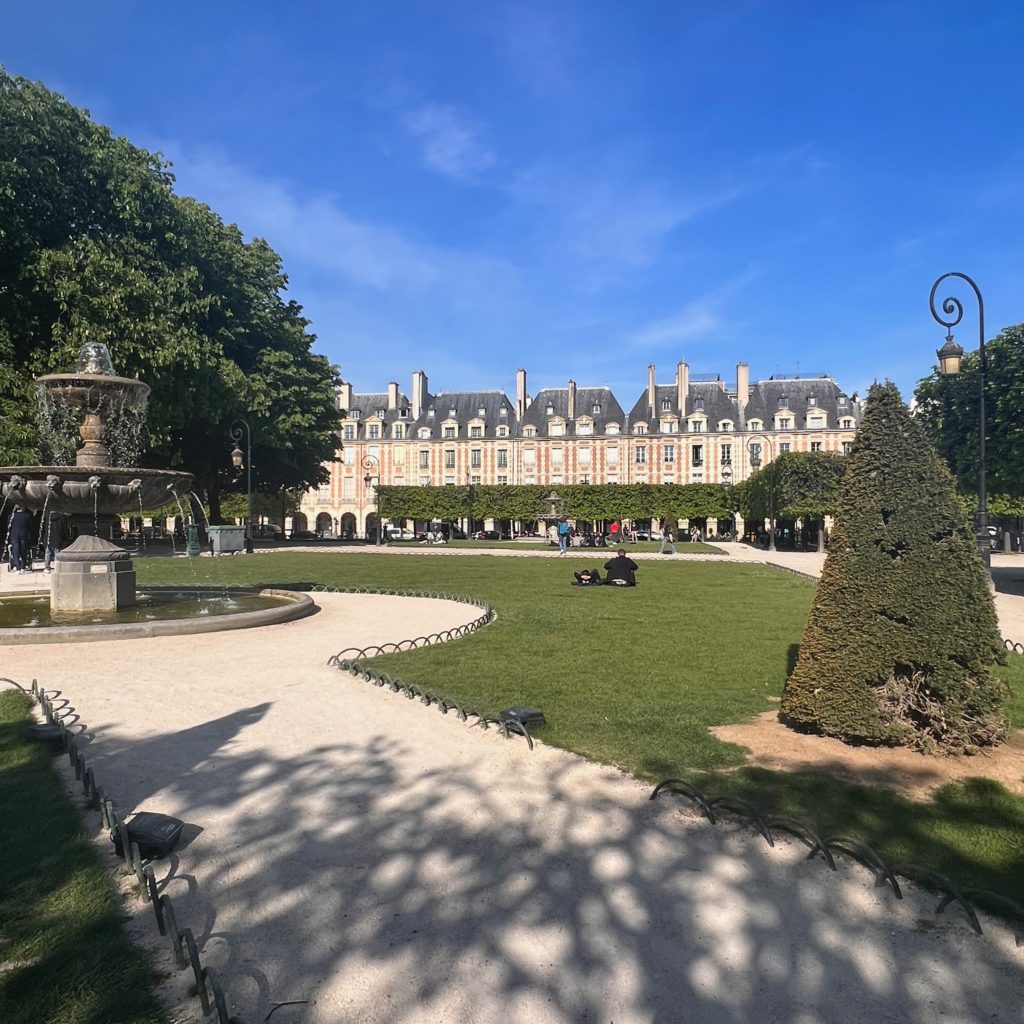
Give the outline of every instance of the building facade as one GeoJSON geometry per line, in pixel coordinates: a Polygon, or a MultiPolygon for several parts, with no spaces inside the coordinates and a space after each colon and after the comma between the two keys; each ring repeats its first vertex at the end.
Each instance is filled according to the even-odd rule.
{"type": "Polygon", "coordinates": [[[735,385],[727,385],[721,377],[691,376],[686,362],[678,362],[672,383],[657,384],[654,365],[648,367],[647,385],[627,412],[608,387],[580,387],[571,379],[565,388],[545,388],[529,396],[526,370],[517,370],[514,403],[501,390],[430,393],[425,372],[413,372],[410,398],[392,381],[385,393],[356,393],[347,382],[338,391],[340,449],[327,483],[305,495],[292,529],[310,529],[321,535],[363,537],[376,525],[375,492],[376,485],[538,484],[545,487],[579,483],[735,483],[747,478],[758,460],[764,465],[785,451],[848,452],[863,413],[856,395],[847,395],[831,376],[778,376],[751,383],[747,363],[737,364],[735,385]]]}

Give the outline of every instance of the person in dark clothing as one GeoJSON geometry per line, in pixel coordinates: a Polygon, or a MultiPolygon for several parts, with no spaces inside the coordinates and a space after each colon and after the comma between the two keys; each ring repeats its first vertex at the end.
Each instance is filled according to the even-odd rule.
{"type": "Polygon", "coordinates": [[[636,586],[635,572],[638,568],[637,564],[631,559],[627,557],[624,549],[619,547],[616,557],[605,563],[606,576],[605,583],[610,585],[627,586],[636,586]]]}
{"type": "Polygon", "coordinates": [[[32,518],[29,512],[18,505],[12,515],[9,528],[10,566],[12,571],[20,573],[27,571],[31,563],[31,532],[32,518]]]}
{"type": "Polygon", "coordinates": [[[602,582],[599,570],[596,568],[592,569],[585,569],[580,572],[574,572],[574,576],[577,584],[583,586],[600,585],[602,582]]]}
{"type": "Polygon", "coordinates": [[[43,540],[45,548],[44,559],[44,569],[52,573],[51,563],[64,544],[64,518],[62,513],[58,511],[51,511],[45,524],[43,540]]]}

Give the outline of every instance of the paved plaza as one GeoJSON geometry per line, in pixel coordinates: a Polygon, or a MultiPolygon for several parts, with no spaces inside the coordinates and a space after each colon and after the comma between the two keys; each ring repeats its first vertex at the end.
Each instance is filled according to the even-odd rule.
{"type": "MultiPolygon", "coordinates": [[[[682,813],[673,797],[648,802],[649,786],[565,752],[483,731],[325,665],[335,651],[450,629],[477,616],[475,607],[448,601],[317,593],[320,613],[294,623],[222,634],[2,649],[2,674],[65,692],[88,727],[88,761],[120,809],[153,809],[180,816],[192,826],[188,843],[156,869],[243,1020],[321,1024],[479,1024],[666,1024],[678,1022],[981,1022],[1022,1020],[1021,960],[1011,929],[984,917],[985,936],[975,937],[955,907],[935,918],[935,897],[910,890],[899,903],[863,869],[845,860],[835,875],[796,844],[768,845],[737,825],[712,826],[682,813]]],[[[152,912],[140,909],[134,927],[142,931],[152,912]]],[[[818,557],[793,556],[802,572],[818,557]]]]}

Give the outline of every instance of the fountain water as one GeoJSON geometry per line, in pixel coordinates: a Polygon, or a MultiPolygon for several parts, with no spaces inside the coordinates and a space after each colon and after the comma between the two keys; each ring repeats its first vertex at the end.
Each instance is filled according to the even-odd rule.
{"type": "Polygon", "coordinates": [[[44,512],[43,533],[48,510],[59,511],[71,519],[80,536],[59,552],[50,582],[50,615],[43,617],[37,597],[8,599],[0,613],[0,643],[42,642],[52,640],[104,639],[109,636],[152,635],[163,632],[191,632],[267,624],[308,614],[316,608],[305,595],[279,594],[252,597],[256,610],[237,612],[235,600],[226,603],[216,625],[196,617],[215,613],[199,593],[149,593],[137,611],[136,576],[130,553],[99,535],[122,512],[156,508],[187,495],[206,513],[192,489],[194,480],[191,473],[133,467],[143,444],[148,386],[140,381],[115,375],[106,345],[87,343],[80,351],[75,373],[46,375],[37,379],[41,437],[50,466],[0,467],[0,517],[8,504],[44,512]],[[82,443],[77,447],[71,434],[75,426],[82,443]]]}
{"type": "Polygon", "coordinates": [[[0,467],[0,492],[5,500],[28,509],[42,509],[45,517],[50,508],[70,515],[80,537],[59,553],[51,591],[51,608],[65,612],[115,609],[135,603],[135,572],[128,553],[100,536],[101,526],[135,505],[154,507],[192,488],[193,478],[190,473],[132,468],[141,447],[149,387],[140,381],[115,375],[106,345],[88,343],[80,350],[75,373],[46,375],[37,379],[42,440],[53,465],[30,467],[0,467]],[[67,428],[77,421],[81,446],[76,448],[67,428]]]}

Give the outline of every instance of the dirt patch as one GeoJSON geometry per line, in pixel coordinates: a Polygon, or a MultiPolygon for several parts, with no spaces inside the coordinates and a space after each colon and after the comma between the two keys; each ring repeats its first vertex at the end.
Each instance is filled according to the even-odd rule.
{"type": "Polygon", "coordinates": [[[836,739],[800,733],[780,724],[776,711],[769,711],[746,723],[711,728],[715,738],[747,747],[751,753],[748,764],[773,770],[820,772],[860,784],[885,786],[918,800],[928,799],[934,790],[950,782],[981,776],[999,782],[1012,792],[1024,794],[1024,732],[1015,730],[1007,743],[984,753],[968,757],[930,757],[907,749],[848,745],[836,739]]]}

